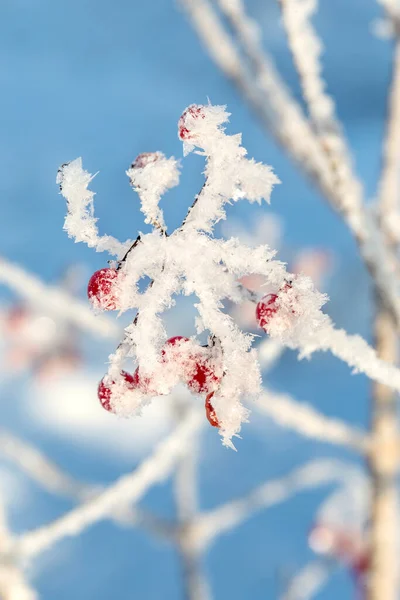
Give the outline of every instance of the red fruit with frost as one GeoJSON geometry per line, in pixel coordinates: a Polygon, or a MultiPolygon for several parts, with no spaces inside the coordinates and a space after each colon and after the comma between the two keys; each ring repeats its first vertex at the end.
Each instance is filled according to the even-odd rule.
{"type": "MultiPolygon", "coordinates": [[[[183,342],[187,342],[190,341],[189,338],[182,336],[175,336],[170,338],[165,342],[165,346],[175,346],[179,345],[183,342]]],[[[164,351],[165,350],[161,351],[164,352],[164,351]]]]}
{"type": "Polygon", "coordinates": [[[220,426],[218,418],[217,418],[215,410],[211,403],[211,399],[215,392],[211,392],[211,393],[207,395],[205,403],[206,416],[211,426],[220,428],[220,426]]]}
{"type": "Polygon", "coordinates": [[[139,389],[143,394],[155,396],[161,394],[156,389],[156,385],[152,381],[151,377],[140,374],[139,367],[137,367],[133,376],[135,387],[139,389]]]}
{"type": "MultiPolygon", "coordinates": [[[[103,378],[100,382],[98,388],[98,397],[103,408],[108,411],[114,413],[115,411],[111,403],[112,389],[116,382],[113,380],[105,382],[106,378],[103,378]]],[[[124,380],[122,390],[126,389],[126,391],[136,389],[138,386],[134,376],[124,371],[121,371],[121,376],[124,380]]]]}
{"type": "MultiPolygon", "coordinates": [[[[256,307],[256,319],[260,327],[267,331],[269,325],[272,318],[278,311],[280,307],[277,302],[279,295],[274,293],[272,293],[263,297],[258,303],[256,307]]],[[[285,283],[285,285],[279,290],[279,294],[286,292],[293,287],[289,283],[285,283]]],[[[295,312],[292,308],[292,314],[295,314],[295,312]]]]}
{"type": "Polygon", "coordinates": [[[272,293],[263,297],[258,303],[256,307],[256,318],[258,323],[261,328],[266,329],[268,326],[272,317],[277,313],[278,309],[276,302],[278,298],[277,294],[272,293]]]}
{"type": "Polygon", "coordinates": [[[115,284],[118,277],[118,271],[113,268],[105,268],[95,272],[91,277],[89,281],[87,291],[88,297],[94,306],[98,307],[104,310],[117,310],[118,306],[117,298],[114,291],[115,284]]]}
{"type": "Polygon", "coordinates": [[[213,362],[210,358],[201,356],[197,357],[193,357],[193,365],[190,369],[190,376],[186,383],[191,391],[198,394],[205,393],[209,393],[217,388],[221,380],[221,376],[216,374],[213,362]]]}
{"type": "Polygon", "coordinates": [[[204,119],[205,117],[203,106],[193,104],[188,107],[182,114],[178,122],[178,137],[183,141],[191,139],[192,135],[191,130],[191,126],[190,122],[191,118],[195,119],[200,118],[204,119]]]}
{"type": "Polygon", "coordinates": [[[159,160],[160,154],[161,153],[155,152],[145,152],[140,154],[139,154],[133,162],[131,166],[132,169],[138,169],[143,168],[149,164],[153,163],[159,160]]]}

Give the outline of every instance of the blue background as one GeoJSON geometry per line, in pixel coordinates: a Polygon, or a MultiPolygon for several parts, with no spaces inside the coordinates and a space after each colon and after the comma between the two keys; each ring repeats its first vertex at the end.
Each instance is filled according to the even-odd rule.
{"type": "MultiPolygon", "coordinates": [[[[250,156],[272,165],[283,183],[273,192],[272,208],[239,204],[229,208],[228,217],[239,217],[245,225],[267,210],[283,218],[287,248],[318,247],[335,253],[335,269],[327,287],[331,300],[326,309],[338,325],[370,339],[371,313],[369,282],[347,229],[265,133],[233,87],[212,64],[188,22],[172,0],[146,2],[91,0],[46,1],[4,0],[0,11],[0,253],[52,283],[68,263],[85,263],[88,273],[104,265],[106,257],[70,240],[62,230],[65,208],[54,181],[58,165],[81,155],[89,172],[101,171],[93,184],[100,230],[122,239],[133,238],[145,226],[124,172],[138,152],[158,150],[180,157],[182,152],[175,125],[183,109],[190,103],[204,103],[208,96],[214,104],[226,104],[232,115],[228,132],[241,132],[250,156]]],[[[64,541],[35,561],[29,572],[42,599],[183,599],[179,561],[173,549],[142,532],[102,523],[86,531],[79,539],[64,541]]],[[[378,179],[387,87],[390,73],[391,44],[371,35],[371,23],[381,13],[373,0],[322,0],[316,23],[325,43],[324,66],[329,91],[333,94],[369,198],[374,196],[378,179]]],[[[292,572],[312,558],[306,537],[316,509],[329,490],[325,486],[258,515],[215,542],[203,562],[216,600],[278,598],[280,570],[292,572]]],[[[200,451],[200,500],[205,509],[243,493],[262,480],[281,475],[309,458],[331,456],[354,459],[343,451],[302,439],[267,423],[264,433],[246,426],[236,454],[223,448],[213,430],[207,432],[200,451]]],[[[369,383],[363,376],[351,376],[347,367],[328,355],[315,355],[310,362],[298,362],[295,353],[287,352],[268,379],[270,385],[312,403],[327,415],[336,415],[358,426],[368,426],[369,383]]],[[[37,427],[25,414],[23,398],[29,394],[29,373],[15,381],[4,380],[2,388],[3,423],[34,442],[77,477],[108,483],[136,464],[136,457],[119,461],[115,456],[101,457],[37,427]]],[[[300,94],[274,1],[250,0],[247,7],[263,29],[265,46],[273,53],[283,75],[299,99],[300,94]]],[[[30,499],[23,511],[11,505],[11,522],[16,532],[50,521],[73,505],[53,498],[26,481],[30,499]]],[[[170,230],[182,220],[190,201],[202,183],[202,160],[192,155],[183,161],[182,183],[163,204],[170,230]]],[[[173,516],[172,492],[168,483],[151,490],[144,503],[164,516],[173,516]]],[[[317,598],[326,599],[354,597],[349,576],[340,570],[317,598]]],[[[86,341],[86,358],[89,365],[104,363],[113,346],[86,341]]],[[[6,290],[1,296],[9,302],[6,290]]]]}

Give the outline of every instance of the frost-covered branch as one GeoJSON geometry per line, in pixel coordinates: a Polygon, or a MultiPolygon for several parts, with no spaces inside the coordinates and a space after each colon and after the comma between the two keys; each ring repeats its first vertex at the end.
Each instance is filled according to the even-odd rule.
{"type": "Polygon", "coordinates": [[[325,586],[332,574],[332,566],[328,563],[320,561],[312,561],[304,567],[293,577],[284,593],[279,600],[312,600],[319,591],[325,586]]]}
{"type": "MultiPolygon", "coordinates": [[[[0,597],[4,600],[38,600],[38,596],[34,590],[27,581],[21,569],[15,562],[15,556],[10,559],[0,561],[0,597]]],[[[2,505],[0,507],[0,554],[6,555],[13,543],[13,538],[7,526],[5,511],[2,505]]]]}
{"type": "Polygon", "coordinates": [[[4,429],[0,429],[0,453],[16,465],[33,480],[49,492],[64,496],[81,499],[85,497],[88,488],[87,484],[79,482],[65,473],[53,462],[34,446],[12,434],[4,429]]]}
{"type": "Polygon", "coordinates": [[[340,420],[333,418],[329,418],[323,415],[310,405],[296,401],[288,395],[270,391],[264,387],[263,394],[257,399],[257,405],[263,413],[265,413],[281,426],[288,428],[304,436],[324,442],[352,448],[365,453],[369,446],[367,436],[362,432],[352,428],[340,420]]]}
{"type": "Polygon", "coordinates": [[[95,193],[88,189],[89,184],[95,176],[90,174],[82,169],[82,162],[80,158],[70,163],[65,163],[59,170],[56,181],[60,186],[60,192],[67,200],[68,211],[64,224],[64,229],[68,234],[69,237],[73,237],[76,242],[84,242],[90,247],[94,248],[99,252],[107,251],[112,255],[122,258],[122,257],[132,243],[129,239],[123,244],[116,239],[109,235],[99,236],[98,229],[96,224],[97,220],[94,216],[94,212],[93,201],[95,193]]]}
{"type": "Polygon", "coordinates": [[[329,171],[321,154],[318,142],[300,107],[288,90],[276,69],[271,57],[261,49],[255,24],[248,17],[241,2],[219,1],[220,7],[227,17],[237,36],[240,45],[248,61],[248,68],[244,63],[238,48],[225,29],[209,0],[179,0],[203,44],[214,62],[234,84],[259,117],[264,127],[289,154],[292,158],[322,190],[325,195],[329,196],[334,193],[329,171]]]}
{"type": "Polygon", "coordinates": [[[336,117],[334,102],[325,90],[320,59],[322,51],[322,43],[311,23],[311,19],[317,7],[317,0],[280,0],[284,25],[286,30],[288,41],[299,76],[304,96],[310,116],[320,143],[321,152],[327,157],[337,194],[338,209],[352,225],[358,228],[362,202],[362,189],[361,184],[354,174],[346,142],[342,134],[340,125],[336,117]]]}
{"type": "MultiPolygon", "coordinates": [[[[340,130],[336,127],[318,138],[303,115],[300,106],[294,101],[274,67],[273,62],[261,47],[254,22],[248,17],[240,0],[218,0],[236,35],[236,41],[247,58],[250,68],[246,68],[236,45],[221,23],[215,11],[208,0],[179,0],[212,59],[228,78],[232,80],[261,120],[267,131],[273,134],[277,140],[319,187],[334,209],[340,211],[360,247],[362,257],[372,277],[387,308],[394,317],[397,327],[400,327],[400,311],[399,292],[393,258],[385,247],[374,222],[362,207],[362,193],[358,180],[353,174],[350,162],[344,163],[348,154],[340,130]],[[297,131],[298,135],[292,135],[293,130],[297,131]]],[[[312,44],[313,56],[318,58],[318,47],[312,44]]],[[[325,89],[319,84],[317,89],[325,89]]]]}
{"type": "MultiPolygon", "coordinates": [[[[83,502],[96,497],[103,491],[103,486],[99,484],[92,484],[77,480],[64,471],[36,447],[3,429],[0,432],[0,453],[4,456],[41,487],[51,493],[70,498],[78,502],[83,502]]],[[[141,526],[156,535],[165,539],[178,540],[178,528],[172,524],[160,519],[137,506],[128,504],[120,506],[114,512],[113,518],[118,525],[135,526],[141,526]]]]}
{"type": "Polygon", "coordinates": [[[10,289],[26,300],[33,306],[39,308],[63,321],[67,321],[83,330],[104,338],[115,338],[119,335],[120,329],[112,320],[104,316],[95,316],[86,304],[57,287],[46,284],[32,274],[24,270],[19,266],[0,257],[0,284],[6,285],[10,289]]]}
{"type": "Polygon", "coordinates": [[[341,461],[328,460],[312,460],[280,479],[269,481],[259,486],[243,497],[229,502],[206,513],[202,513],[194,524],[191,534],[199,548],[205,549],[216,537],[234,528],[257,512],[285,501],[300,492],[320,485],[329,484],[333,482],[340,482],[347,478],[354,469],[341,461]]]}
{"type": "MultiPolygon", "coordinates": [[[[196,197],[182,225],[168,236],[159,224],[163,219],[157,208],[162,192],[177,183],[178,171],[175,164],[156,152],[150,163],[148,155],[140,155],[127,173],[141,194],[142,209],[154,225],[154,232],[139,236],[114,269],[108,269],[113,278],[97,285],[96,300],[100,307],[123,311],[138,310],[135,319],[126,329],[124,339],[110,359],[110,366],[102,384],[102,403],[109,410],[126,415],[135,414],[152,396],[167,394],[180,381],[185,381],[194,392],[207,394],[217,417],[218,427],[224,443],[232,447],[231,438],[238,433],[248,414],[240,401],[243,396],[256,396],[260,391],[260,372],[255,350],[251,349],[253,336],[243,332],[222,308],[225,299],[241,304],[245,292],[238,282],[244,275],[257,274],[264,276],[269,286],[277,292],[272,295],[277,302],[266,331],[280,343],[300,351],[301,356],[308,356],[316,350],[329,350],[356,370],[379,382],[400,390],[400,370],[378,359],[373,349],[359,336],[349,336],[344,331],[335,329],[330,319],[320,310],[328,298],[315,290],[310,278],[290,274],[268,246],[246,247],[236,239],[214,239],[213,234],[215,224],[225,217],[226,204],[245,198],[251,202],[269,201],[272,188],[278,181],[270,167],[247,158],[240,135],[226,135],[224,128],[229,116],[224,107],[192,105],[183,112],[178,124],[178,132],[186,153],[198,148],[197,152],[205,156],[205,181],[201,191],[196,197]],[[208,346],[202,348],[196,340],[178,337],[168,341],[161,314],[175,304],[175,294],[196,295],[198,316],[196,326],[199,334],[206,330],[210,333],[208,346]],[[136,359],[138,367],[133,377],[123,373],[124,363],[131,357],[136,359]],[[143,199],[143,190],[150,190],[154,178],[157,184],[149,208],[147,194],[143,199]],[[139,287],[140,279],[146,276],[152,281],[144,292],[139,287]],[[175,345],[177,339],[179,348],[173,349],[167,344],[175,345]]],[[[64,166],[58,174],[62,192],[67,198],[70,221],[69,233],[80,240],[87,226],[87,219],[82,208],[93,195],[86,187],[92,178],[83,169],[79,159],[64,166]],[[74,202],[69,201],[69,189],[74,189],[74,202]],[[67,189],[64,184],[64,176],[68,181],[67,189]]]]}
{"type": "Polygon", "coordinates": [[[185,451],[187,442],[202,423],[201,417],[196,410],[189,414],[169,437],[160,443],[151,456],[143,461],[137,469],[130,474],[123,476],[93,499],[89,500],[48,525],[22,535],[13,546],[13,551],[22,557],[33,557],[44,551],[65,537],[77,536],[85,529],[95,523],[106,518],[110,518],[118,507],[138,501],[152,485],[163,480],[168,476],[176,461],[185,451]]]}
{"type": "Polygon", "coordinates": [[[400,122],[400,43],[397,39],[393,60],[392,79],[391,88],[389,93],[388,110],[385,139],[383,149],[383,161],[378,193],[378,206],[380,222],[387,236],[389,243],[394,244],[399,243],[400,239],[400,122]]]}

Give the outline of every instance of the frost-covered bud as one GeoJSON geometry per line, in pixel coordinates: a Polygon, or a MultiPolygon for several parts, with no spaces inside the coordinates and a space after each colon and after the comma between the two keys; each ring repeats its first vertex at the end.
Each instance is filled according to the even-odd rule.
{"type": "Polygon", "coordinates": [[[205,113],[204,106],[200,105],[192,104],[183,112],[178,122],[178,137],[183,141],[191,140],[195,134],[194,130],[196,129],[196,121],[205,118],[205,113]]]}
{"type": "MultiPolygon", "coordinates": [[[[115,413],[116,411],[113,400],[116,384],[115,380],[110,380],[108,376],[105,376],[100,382],[98,388],[98,397],[103,408],[108,411],[115,413]]],[[[125,371],[121,371],[121,376],[122,386],[120,385],[118,390],[123,396],[124,391],[132,390],[138,387],[133,376],[125,371]]]]}
{"type": "Polygon", "coordinates": [[[259,325],[262,329],[267,330],[268,325],[273,315],[277,313],[278,309],[277,303],[278,295],[273,293],[271,293],[263,297],[256,307],[256,318],[259,325]]]}
{"type": "Polygon", "coordinates": [[[115,287],[118,277],[118,270],[111,268],[105,268],[95,272],[91,277],[89,281],[87,291],[88,297],[94,307],[105,310],[118,310],[118,302],[115,287]]]}
{"type": "Polygon", "coordinates": [[[213,397],[214,393],[215,392],[212,392],[207,395],[205,403],[206,416],[211,426],[219,428],[220,426],[215,410],[212,404],[211,403],[211,398],[213,397]]]}
{"type": "Polygon", "coordinates": [[[138,155],[131,165],[131,169],[141,169],[152,163],[156,162],[165,156],[160,152],[145,152],[138,155]]]}

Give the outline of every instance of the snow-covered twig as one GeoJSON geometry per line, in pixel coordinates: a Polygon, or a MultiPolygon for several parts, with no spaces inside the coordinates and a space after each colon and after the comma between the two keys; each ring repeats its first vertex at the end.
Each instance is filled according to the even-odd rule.
{"type": "MultiPolygon", "coordinates": [[[[320,311],[327,298],[315,290],[309,277],[287,274],[284,264],[274,259],[275,252],[266,246],[251,248],[244,246],[236,239],[223,240],[212,237],[215,224],[225,217],[225,207],[228,202],[246,198],[252,202],[269,199],[272,188],[278,181],[270,168],[247,158],[239,135],[225,135],[224,126],[229,116],[224,107],[192,105],[185,110],[179,122],[179,134],[187,153],[195,148],[206,157],[205,182],[201,191],[196,197],[182,226],[167,236],[157,230],[141,236],[115,272],[114,300],[121,311],[137,309],[139,314],[125,330],[125,338],[111,358],[107,379],[113,386],[113,411],[134,415],[151,396],[168,393],[182,376],[183,364],[162,359],[162,346],[166,336],[161,314],[174,304],[174,294],[197,295],[197,332],[208,330],[215,342],[206,352],[211,352],[215,370],[220,368],[220,375],[212,374],[213,406],[218,416],[220,434],[225,444],[232,446],[231,438],[238,433],[247,413],[240,401],[241,397],[259,394],[260,374],[255,352],[251,350],[252,336],[241,331],[230,316],[222,310],[225,298],[237,303],[242,301],[243,286],[237,285],[241,277],[256,273],[263,276],[273,289],[280,290],[279,307],[268,328],[270,335],[286,346],[300,350],[301,356],[308,356],[316,350],[329,350],[356,370],[379,382],[400,390],[400,370],[378,359],[373,349],[359,336],[350,336],[343,331],[335,329],[329,317],[320,311]],[[141,376],[152,383],[128,389],[121,374],[125,358],[136,355],[141,376]],[[152,280],[146,291],[141,293],[138,284],[144,275],[152,280]]],[[[68,232],[81,240],[81,227],[86,228],[86,220],[82,205],[91,194],[86,188],[92,177],[83,170],[80,159],[65,166],[58,177],[67,200],[71,226],[68,232]],[[74,203],[69,200],[69,189],[74,189],[74,203]],[[76,192],[80,188],[81,204],[76,192]],[[70,183],[65,189],[64,178],[70,183]],[[74,188],[74,177],[79,184],[74,188]]],[[[141,174],[140,189],[151,189],[150,179],[156,176],[158,167],[165,175],[164,162],[156,156],[150,172],[141,174]]],[[[200,347],[187,339],[186,347],[193,357],[200,352],[200,347]]],[[[168,170],[171,185],[176,183],[177,170],[168,170]]],[[[146,170],[137,165],[134,170],[146,170]]],[[[167,177],[163,189],[168,187],[167,177]]]]}
{"type": "Polygon", "coordinates": [[[396,46],[393,58],[393,68],[391,88],[389,93],[388,112],[386,132],[383,149],[383,162],[378,193],[378,208],[380,221],[390,244],[394,244],[399,243],[400,239],[400,122],[400,42],[396,40],[396,46]]]}
{"type": "Polygon", "coordinates": [[[257,399],[257,405],[262,412],[266,414],[282,427],[286,427],[304,436],[324,442],[352,448],[363,453],[367,452],[369,445],[367,435],[351,427],[340,420],[333,418],[329,418],[323,415],[310,405],[296,401],[287,394],[270,391],[264,387],[262,395],[257,399]]]}
{"type": "Polygon", "coordinates": [[[109,338],[116,338],[120,332],[120,328],[111,320],[104,316],[95,316],[88,305],[59,288],[46,284],[34,275],[26,271],[19,266],[0,257],[0,284],[5,285],[34,306],[54,316],[63,321],[67,321],[83,330],[100,337],[109,338]]]}
{"type": "Polygon", "coordinates": [[[244,66],[238,49],[223,27],[216,13],[208,0],[180,0],[193,26],[215,63],[235,84],[263,123],[268,132],[272,133],[289,154],[319,187],[334,209],[341,211],[359,246],[362,257],[387,307],[400,328],[400,307],[398,287],[395,283],[395,274],[392,257],[385,247],[374,222],[369,217],[361,203],[361,191],[358,180],[353,176],[351,165],[339,169],[336,163],[337,152],[341,161],[347,155],[339,129],[324,135],[323,148],[303,115],[300,107],[294,101],[275,69],[272,61],[261,48],[254,30],[254,24],[245,13],[240,0],[233,2],[221,1],[221,6],[236,32],[236,36],[254,71],[251,75],[244,66]],[[295,127],[297,135],[290,134],[295,127]],[[337,185],[339,174],[341,185],[337,185]],[[343,185],[347,193],[343,195],[343,185]],[[253,81],[256,72],[258,79],[253,81]]]}
{"type": "Polygon", "coordinates": [[[258,116],[264,127],[289,154],[292,158],[322,190],[325,195],[329,196],[334,193],[329,173],[320,150],[318,142],[299,105],[291,95],[277,71],[271,57],[261,50],[254,24],[246,15],[240,2],[220,2],[221,8],[229,20],[238,37],[249,63],[249,70],[245,65],[235,44],[223,26],[216,12],[208,0],[179,0],[203,44],[214,62],[234,84],[258,116]]]}
{"type": "Polygon", "coordinates": [[[132,243],[131,239],[123,243],[109,235],[99,236],[97,225],[97,220],[94,216],[93,211],[93,200],[95,193],[88,189],[89,184],[95,176],[88,173],[81,168],[81,159],[77,159],[71,163],[65,163],[59,170],[56,181],[60,186],[60,192],[67,199],[68,205],[68,210],[63,227],[70,237],[74,237],[76,242],[84,242],[90,247],[94,248],[99,252],[107,251],[121,259],[132,243]]]}
{"type": "MultiPolygon", "coordinates": [[[[22,571],[13,558],[0,561],[0,597],[4,600],[38,600],[38,595],[26,580],[22,571]]],[[[13,543],[13,538],[8,528],[6,521],[6,517],[4,508],[1,504],[0,509],[0,554],[6,555],[13,543]]]]}
{"type": "Polygon", "coordinates": [[[302,568],[300,572],[296,574],[290,582],[288,587],[285,592],[281,597],[280,600],[311,600],[326,584],[332,573],[332,566],[328,563],[320,561],[313,561],[302,568]]]}
{"type": "Polygon", "coordinates": [[[288,41],[299,76],[304,96],[312,122],[319,140],[321,152],[327,157],[331,173],[337,193],[337,207],[352,227],[359,227],[363,191],[360,182],[354,174],[347,145],[341,131],[341,127],[336,117],[334,103],[331,97],[325,92],[325,83],[322,77],[322,68],[320,62],[320,57],[322,50],[322,43],[311,23],[311,18],[317,7],[317,0],[280,0],[284,25],[286,30],[288,41]]]}
{"type": "Polygon", "coordinates": [[[241,498],[231,501],[208,512],[201,514],[193,525],[191,534],[199,548],[205,549],[216,537],[232,529],[249,518],[254,513],[283,502],[299,492],[309,489],[319,485],[330,484],[334,482],[340,482],[347,478],[354,469],[347,464],[339,461],[325,459],[312,461],[302,466],[285,476],[276,480],[269,481],[257,487],[253,491],[241,498]]]}
{"type": "Polygon", "coordinates": [[[7,458],[16,465],[33,480],[51,493],[82,500],[86,496],[89,486],[76,480],[65,473],[39,450],[34,446],[12,434],[4,429],[0,429],[0,454],[7,458]]]}
{"type": "MultiPolygon", "coordinates": [[[[51,493],[70,498],[79,502],[83,502],[95,497],[103,490],[103,486],[98,484],[90,484],[76,479],[65,472],[36,447],[4,429],[0,429],[0,454],[3,455],[34,481],[44,489],[51,493]]],[[[142,526],[154,534],[163,538],[176,540],[178,533],[177,527],[163,520],[158,518],[138,506],[124,505],[115,510],[114,519],[118,525],[137,526],[142,526]]]]}
{"type": "Polygon", "coordinates": [[[22,535],[14,544],[13,551],[22,557],[33,557],[46,550],[65,537],[77,536],[86,528],[103,519],[110,518],[118,507],[133,503],[139,500],[151,485],[163,480],[169,475],[177,460],[185,451],[187,442],[202,423],[202,419],[198,411],[192,411],[168,438],[160,443],[152,455],[141,463],[137,469],[130,474],[123,476],[93,499],[84,503],[48,525],[22,535]]]}

